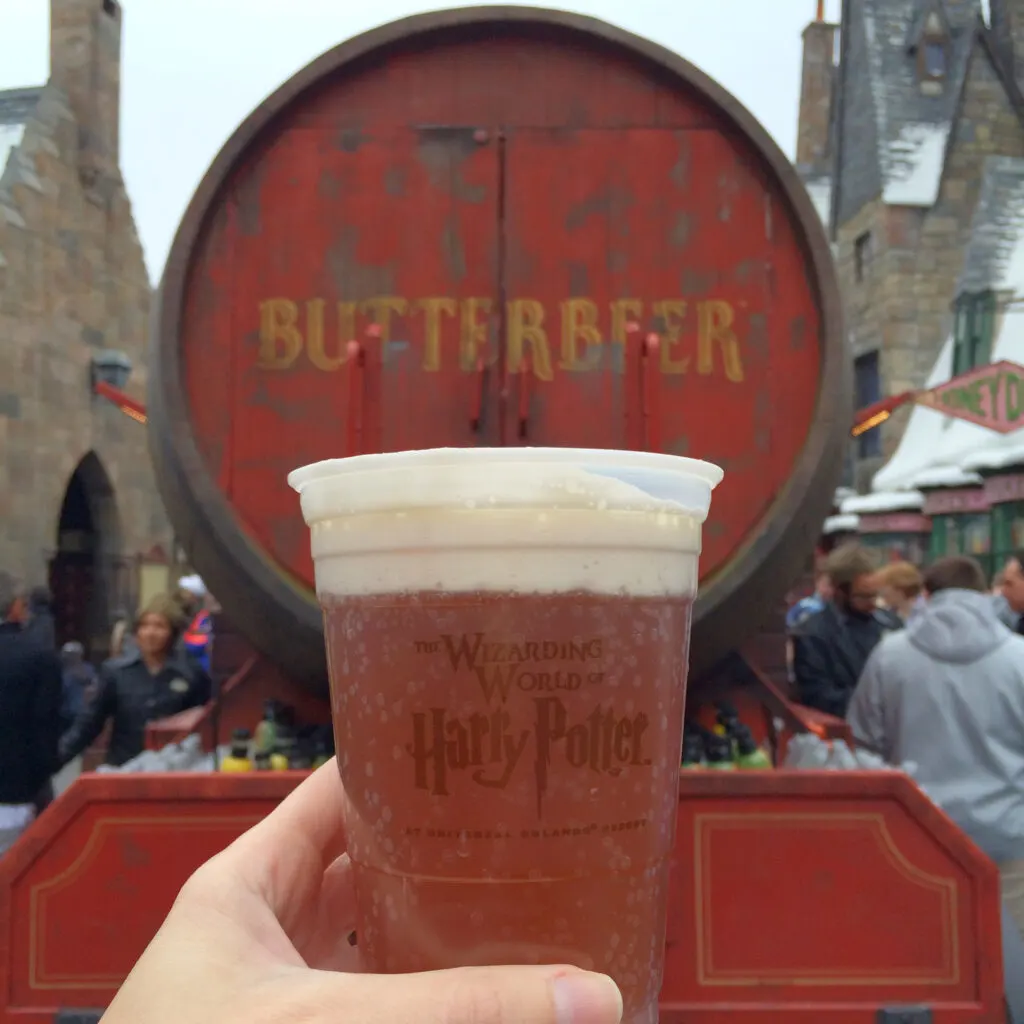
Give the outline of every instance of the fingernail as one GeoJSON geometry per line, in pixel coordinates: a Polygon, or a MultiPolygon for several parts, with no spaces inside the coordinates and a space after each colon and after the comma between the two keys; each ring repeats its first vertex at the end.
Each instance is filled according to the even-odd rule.
{"type": "Polygon", "coordinates": [[[579,972],[556,977],[553,983],[554,1001],[558,1024],[620,1024],[623,1008],[622,998],[617,986],[609,977],[597,973],[579,972]]]}

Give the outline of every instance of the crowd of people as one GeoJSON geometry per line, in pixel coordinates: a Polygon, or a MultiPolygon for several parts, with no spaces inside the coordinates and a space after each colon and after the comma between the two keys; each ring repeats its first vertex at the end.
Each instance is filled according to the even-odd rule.
{"type": "Polygon", "coordinates": [[[941,558],[922,572],[906,561],[877,568],[870,552],[854,544],[832,551],[818,577],[814,594],[793,605],[786,620],[791,672],[798,700],[804,705],[847,720],[854,739],[895,765],[913,763],[917,780],[941,808],[999,866],[1004,903],[1024,934],[1024,634],[1024,550],[1012,555],[990,588],[980,563],[967,556],[941,558]]]}
{"type": "Polygon", "coordinates": [[[206,588],[198,576],[182,577],[174,595],[160,595],[149,600],[134,620],[119,615],[112,632],[107,656],[98,671],[87,657],[84,645],[78,640],[67,641],[59,650],[49,594],[42,587],[24,594],[12,578],[0,572],[0,856],[53,798],[53,776],[87,750],[110,724],[105,761],[117,766],[142,753],[147,723],[208,702],[211,694],[210,665],[212,630],[206,588]]]}

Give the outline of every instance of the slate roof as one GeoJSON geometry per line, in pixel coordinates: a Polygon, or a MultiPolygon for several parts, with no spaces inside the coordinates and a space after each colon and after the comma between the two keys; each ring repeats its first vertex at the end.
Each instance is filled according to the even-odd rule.
{"type": "Polygon", "coordinates": [[[931,206],[935,201],[949,135],[982,10],[981,0],[846,0],[843,11],[840,92],[835,111],[836,180],[834,217],[840,225],[881,193],[893,204],[931,206]],[[917,73],[917,58],[912,48],[931,10],[935,10],[950,28],[951,52],[944,90],[938,95],[922,94],[917,73]]]}
{"type": "Polygon", "coordinates": [[[957,294],[989,290],[1009,290],[1024,293],[1024,266],[1020,265],[1021,251],[1024,246],[1024,159],[1005,157],[991,157],[986,162],[982,183],[965,254],[964,266],[957,285],[957,294]]]}

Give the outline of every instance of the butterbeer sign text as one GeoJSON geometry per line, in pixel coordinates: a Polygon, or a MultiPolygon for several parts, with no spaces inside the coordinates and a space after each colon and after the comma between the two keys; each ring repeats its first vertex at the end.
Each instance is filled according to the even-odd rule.
{"type": "MultiPolygon", "coordinates": [[[[539,380],[551,381],[556,371],[587,373],[603,366],[603,345],[625,343],[628,323],[653,317],[661,334],[660,369],[665,374],[721,375],[738,384],[746,378],[734,305],[715,298],[696,300],[664,299],[648,303],[632,298],[615,300],[602,307],[589,298],[570,298],[552,308],[532,298],[515,298],[506,304],[507,369],[516,373],[526,363],[539,380]]],[[[359,321],[379,325],[383,346],[391,342],[400,319],[409,331],[411,321],[418,321],[417,335],[423,339],[421,370],[436,373],[453,357],[464,372],[476,370],[480,358],[493,359],[489,338],[496,305],[487,297],[433,297],[414,299],[382,295],[362,302],[332,302],[319,297],[300,302],[284,297],[269,298],[259,305],[260,330],[257,366],[264,371],[288,371],[305,360],[320,372],[337,372],[348,362],[348,342],[359,337],[359,321]]]]}
{"type": "Polygon", "coordinates": [[[411,758],[415,787],[436,796],[449,796],[452,777],[469,774],[473,782],[485,788],[504,790],[518,771],[529,764],[534,776],[538,814],[548,789],[550,769],[557,759],[563,767],[615,776],[629,766],[650,766],[647,750],[649,718],[642,712],[622,715],[608,701],[564,698],[604,684],[602,638],[581,641],[508,641],[475,634],[444,634],[431,641],[418,641],[415,648],[420,655],[444,658],[454,674],[473,676],[483,698],[481,711],[455,717],[443,706],[412,714],[412,737],[406,749],[411,758]],[[529,725],[524,726],[521,714],[514,717],[506,708],[511,700],[530,703],[529,725]],[[571,713],[583,703],[587,711],[571,713]]]}

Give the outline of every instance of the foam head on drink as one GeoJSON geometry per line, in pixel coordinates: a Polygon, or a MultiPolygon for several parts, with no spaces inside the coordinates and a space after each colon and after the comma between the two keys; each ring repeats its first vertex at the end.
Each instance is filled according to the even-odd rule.
{"type": "Polygon", "coordinates": [[[696,593],[701,530],[721,470],[706,463],[650,453],[521,448],[454,449],[374,455],[315,464],[290,475],[311,532],[318,595],[323,608],[338,757],[346,795],[344,811],[358,894],[358,941],[368,970],[406,972],[475,964],[566,963],[611,974],[623,992],[626,1022],[656,1021],[663,960],[668,864],[674,837],[691,608],[696,593]]]}

